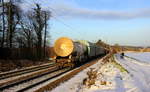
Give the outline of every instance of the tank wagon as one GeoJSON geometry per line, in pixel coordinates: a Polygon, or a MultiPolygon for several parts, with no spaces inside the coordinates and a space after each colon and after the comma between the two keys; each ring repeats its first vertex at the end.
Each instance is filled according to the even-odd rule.
{"type": "Polygon", "coordinates": [[[54,45],[54,51],[56,54],[57,55],[56,62],[58,65],[58,66],[62,68],[63,67],[69,66],[70,67],[74,67],[75,65],[79,65],[86,62],[88,60],[96,57],[101,56],[106,54],[106,50],[105,49],[101,47],[96,45],[96,44],[86,41],[82,40],[78,41],[73,41],[70,39],[66,37],[62,37],[58,39],[57,39],[54,45]]]}

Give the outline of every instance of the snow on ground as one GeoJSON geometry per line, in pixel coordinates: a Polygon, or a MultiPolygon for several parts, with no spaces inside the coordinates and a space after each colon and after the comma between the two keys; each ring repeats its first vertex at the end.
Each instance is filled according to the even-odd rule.
{"type": "Polygon", "coordinates": [[[137,60],[126,57],[122,58],[120,58],[120,54],[118,54],[114,55],[115,59],[115,61],[124,67],[129,73],[125,72],[121,72],[121,70],[120,69],[116,67],[115,63],[112,63],[112,62],[102,65],[101,62],[99,62],[81,72],[69,80],[63,83],[56,88],[51,91],[52,92],[91,92],[150,92],[150,64],[144,64],[146,63],[141,61],[149,61],[150,61],[149,57],[150,53],[125,53],[125,55],[132,56],[137,59],[137,60]],[[96,79],[96,80],[95,84],[90,87],[83,85],[83,80],[88,77],[87,74],[87,73],[90,69],[91,68],[95,68],[93,69],[98,70],[98,76],[96,79]],[[138,61],[139,59],[140,61],[138,61]]]}
{"type": "MultiPolygon", "coordinates": [[[[149,70],[150,72],[150,68],[149,64],[145,65],[147,64],[142,64],[144,63],[133,59],[132,59],[125,57],[122,59],[119,54],[115,55],[116,59],[116,61],[119,63],[128,70],[130,75],[131,75],[133,80],[135,81],[133,82],[135,86],[136,86],[139,91],[140,89],[140,92],[150,92],[150,74],[149,70]]],[[[145,58],[147,58],[145,54],[146,53],[141,53],[142,55],[140,55],[138,53],[137,57],[134,53],[135,58],[139,58],[140,59],[139,55],[140,57],[141,56],[144,54],[145,58]]],[[[144,60],[144,58],[141,59],[144,60]]],[[[134,92],[136,92],[135,90],[134,92]]]]}
{"type": "Polygon", "coordinates": [[[61,89],[61,92],[79,92],[78,89],[79,91],[82,84],[83,79],[87,77],[87,74],[86,74],[88,70],[89,72],[90,68],[97,68],[102,65],[100,64],[102,63],[98,63],[96,64],[95,64],[84,70],[72,78],[66,82],[61,84],[61,85],[53,90],[51,91],[54,92],[60,92],[61,89]]]}
{"type": "Polygon", "coordinates": [[[133,52],[135,53],[131,52],[133,53],[128,52],[130,53],[126,53],[124,54],[130,57],[132,57],[138,60],[139,61],[146,63],[149,63],[150,65],[150,52],[133,52]]]}
{"type": "Polygon", "coordinates": [[[126,72],[120,72],[120,70],[119,69],[115,67],[113,63],[109,63],[102,66],[101,61],[99,61],[99,62],[84,70],[66,82],[61,84],[61,85],[51,91],[52,92],[61,92],[59,91],[64,92],[140,92],[140,90],[135,86],[133,82],[135,81],[131,78],[131,76],[126,72]],[[95,85],[92,85],[90,88],[84,85],[83,86],[83,81],[87,76],[87,71],[91,70],[89,69],[91,68],[95,68],[93,69],[98,70],[98,76],[96,80],[95,85]]]}

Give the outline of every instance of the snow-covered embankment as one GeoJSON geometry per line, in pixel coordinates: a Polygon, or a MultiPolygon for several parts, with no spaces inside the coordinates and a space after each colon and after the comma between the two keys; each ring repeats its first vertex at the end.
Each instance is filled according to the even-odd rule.
{"type": "Polygon", "coordinates": [[[86,69],[78,74],[68,81],[62,84],[56,88],[51,91],[54,92],[85,92],[129,92],[133,91],[138,92],[138,90],[135,86],[132,81],[133,81],[130,75],[125,71],[120,72],[122,71],[121,70],[117,68],[114,62],[110,62],[106,64],[102,65],[101,59],[99,62],[92,66],[86,69]],[[94,84],[89,86],[85,85],[84,84],[84,80],[88,77],[87,72],[91,70],[91,68],[96,71],[97,71],[97,76],[94,84]]]}
{"type": "MultiPolygon", "coordinates": [[[[149,92],[150,90],[150,71],[149,73],[150,69],[150,64],[148,64],[148,62],[147,58],[150,58],[147,55],[149,54],[150,56],[150,53],[125,53],[127,56],[135,58],[133,59],[126,57],[125,57],[122,59],[119,54],[115,55],[116,59],[117,62],[119,63],[128,70],[130,75],[131,75],[133,80],[133,84],[134,84],[136,89],[140,91],[139,92],[149,92]],[[147,65],[145,62],[143,61],[147,61],[147,65]],[[139,60],[141,61],[136,61],[138,60],[139,60]],[[138,59],[136,60],[135,59],[136,59],[138,59]]],[[[135,91],[133,92],[137,92],[138,91],[135,91]]]]}

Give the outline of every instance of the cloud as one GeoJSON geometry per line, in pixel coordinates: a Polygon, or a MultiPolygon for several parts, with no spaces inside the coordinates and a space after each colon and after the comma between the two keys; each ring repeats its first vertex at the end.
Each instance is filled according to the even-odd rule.
{"type": "Polygon", "coordinates": [[[121,11],[105,10],[95,10],[83,8],[74,7],[66,5],[55,5],[57,6],[53,6],[52,13],[55,16],[67,17],[76,18],[83,18],[87,19],[85,18],[92,19],[128,19],[143,18],[150,18],[150,9],[141,9],[130,11],[121,11]]]}
{"type": "MultiPolygon", "coordinates": [[[[94,10],[86,8],[82,8],[77,5],[74,1],[75,0],[70,0],[72,1],[68,2],[65,0],[61,0],[58,2],[54,1],[56,0],[48,1],[42,0],[38,2],[29,2],[26,0],[26,3],[22,3],[21,6],[24,10],[33,9],[33,7],[35,7],[34,3],[39,3],[43,6],[41,7],[45,9],[51,10],[53,16],[69,18],[77,18],[88,19],[86,18],[91,19],[96,19],[113,20],[122,19],[126,20],[129,19],[146,18],[150,18],[150,8],[144,9],[140,9],[127,11],[123,11],[107,10],[94,10]]],[[[112,0],[107,0],[110,1],[112,0]]]]}

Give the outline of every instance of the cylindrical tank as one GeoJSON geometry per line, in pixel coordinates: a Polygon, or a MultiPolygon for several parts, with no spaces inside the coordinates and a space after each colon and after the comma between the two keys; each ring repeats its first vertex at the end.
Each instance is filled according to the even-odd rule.
{"type": "Polygon", "coordinates": [[[93,57],[104,54],[105,51],[104,48],[101,47],[96,45],[96,44],[83,40],[80,40],[79,42],[87,46],[88,57],[93,57]]]}
{"type": "Polygon", "coordinates": [[[80,56],[87,52],[87,46],[79,42],[74,42],[70,39],[66,37],[62,37],[57,40],[56,41],[54,45],[54,50],[57,56],[65,57],[70,55],[71,54],[77,54],[75,55],[80,56]]]}
{"type": "Polygon", "coordinates": [[[90,53],[90,49],[89,42],[85,40],[79,40],[78,42],[86,46],[86,51],[89,56],[90,53]]]}
{"type": "Polygon", "coordinates": [[[73,52],[74,47],[73,42],[72,40],[66,37],[62,37],[60,38],[55,41],[54,48],[54,52],[55,52],[57,56],[65,57],[69,55],[73,52]]]}
{"type": "Polygon", "coordinates": [[[73,54],[78,55],[76,56],[83,55],[86,50],[86,47],[78,42],[74,42],[74,47],[73,54]]]}
{"type": "Polygon", "coordinates": [[[78,41],[82,44],[86,45],[87,47],[87,49],[88,57],[92,57],[96,55],[96,45],[95,44],[84,40],[83,40],[78,41]]]}
{"type": "Polygon", "coordinates": [[[77,56],[81,56],[85,55],[89,57],[94,57],[101,54],[105,54],[103,53],[105,52],[103,48],[96,45],[96,44],[83,40],[81,40],[74,42],[70,39],[66,37],[62,37],[57,40],[56,41],[54,45],[54,52],[55,52],[57,56],[66,57],[72,54],[72,55],[77,56]]]}

